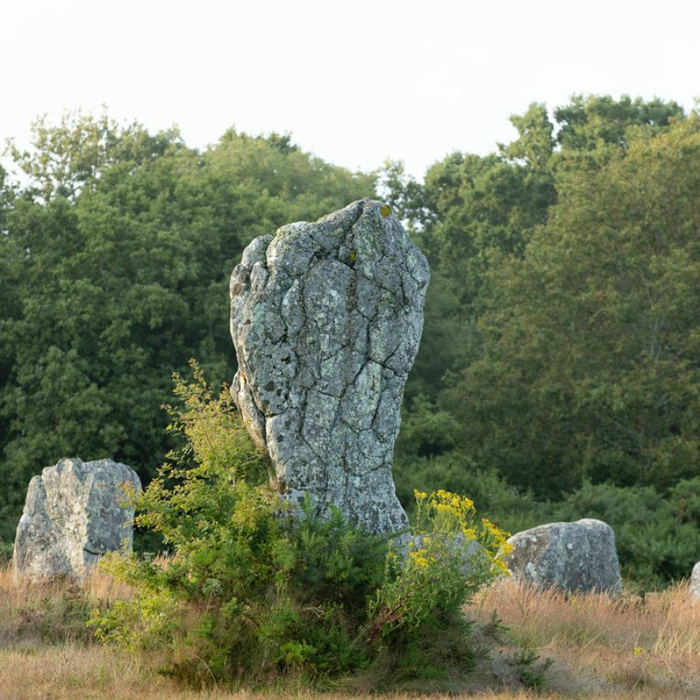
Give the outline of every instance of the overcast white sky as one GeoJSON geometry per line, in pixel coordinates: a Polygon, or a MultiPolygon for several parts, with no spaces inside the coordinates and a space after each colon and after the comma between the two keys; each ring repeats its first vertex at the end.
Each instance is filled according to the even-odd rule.
{"type": "Polygon", "coordinates": [[[455,149],[485,154],[514,135],[508,115],[523,112],[531,101],[546,102],[549,108],[566,102],[574,92],[676,99],[689,109],[700,92],[700,3],[676,0],[577,0],[440,0],[404,1],[228,0],[0,0],[0,140],[11,136],[25,144],[32,119],[45,112],[55,119],[69,109],[99,112],[103,103],[116,119],[138,120],[154,131],[177,123],[188,145],[205,148],[231,126],[248,133],[291,132],[297,144],[325,159],[352,169],[376,169],[387,157],[404,160],[409,171],[420,177],[429,165],[455,149]]]}

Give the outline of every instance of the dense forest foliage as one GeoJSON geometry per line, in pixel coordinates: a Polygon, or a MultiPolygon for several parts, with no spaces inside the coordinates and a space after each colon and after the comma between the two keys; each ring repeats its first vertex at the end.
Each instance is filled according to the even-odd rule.
{"type": "Polygon", "coordinates": [[[512,531],[553,519],[602,518],[614,527],[625,574],[646,586],[688,575],[700,552],[700,117],[671,102],[579,96],[551,112],[538,103],[512,119],[518,138],[485,156],[455,152],[432,166],[421,183],[406,176],[401,163],[388,163],[380,173],[354,174],[302,151],[288,136],[251,137],[231,130],[204,152],[189,148],[175,130],[152,135],[139,124],[120,125],[105,117],[68,116],[59,126],[37,121],[31,150],[8,149],[0,181],[0,540],[11,542],[29,478],[62,456],[111,457],[133,465],[147,480],[169,449],[162,406],[170,397],[172,372],[183,370],[195,356],[211,381],[230,381],[236,366],[227,326],[227,279],[247,242],[291,220],[311,220],[364,196],[380,196],[391,204],[430,259],[432,271],[421,350],[406,390],[403,425],[396,452],[396,481],[400,497],[408,506],[414,488],[467,492],[499,525],[512,531]]]}

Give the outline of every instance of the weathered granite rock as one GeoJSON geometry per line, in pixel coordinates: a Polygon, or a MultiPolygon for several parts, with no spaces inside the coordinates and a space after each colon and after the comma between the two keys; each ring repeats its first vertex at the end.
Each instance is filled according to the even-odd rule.
{"type": "Polygon", "coordinates": [[[613,530],[604,522],[593,519],[583,519],[576,522],[562,522],[547,524],[518,533],[507,540],[514,548],[505,561],[516,582],[533,584],[539,588],[557,587],[565,591],[605,591],[618,594],[621,590],[621,580],[613,530]]]}
{"type": "Polygon", "coordinates": [[[689,591],[691,598],[695,599],[700,601],[700,561],[695,564],[695,565],[692,571],[689,591]]]}
{"type": "Polygon", "coordinates": [[[284,226],[273,236],[259,236],[246,249],[231,278],[231,331],[239,366],[230,391],[256,444],[265,448],[274,466],[278,490],[295,503],[309,493],[318,513],[323,515],[334,504],[354,523],[373,533],[393,532],[407,527],[407,518],[396,497],[391,471],[394,443],[398,433],[404,385],[419,346],[429,274],[428,263],[387,206],[365,198],[313,223],[298,222],[284,226]]]}
{"type": "Polygon", "coordinates": [[[14,565],[17,573],[35,580],[63,576],[82,581],[101,554],[119,549],[124,540],[131,549],[133,537],[132,526],[133,510],[122,506],[124,499],[123,484],[137,489],[141,488],[139,477],[129,466],[106,459],[84,463],[79,459],[61,459],[55,466],[47,467],[30,481],[23,513],[17,528],[14,549],[14,565]]]}

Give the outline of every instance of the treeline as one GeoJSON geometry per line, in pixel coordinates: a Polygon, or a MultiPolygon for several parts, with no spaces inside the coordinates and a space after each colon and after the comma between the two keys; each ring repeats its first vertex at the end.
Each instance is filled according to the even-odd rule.
{"type": "Polygon", "coordinates": [[[430,259],[432,275],[421,351],[407,387],[403,428],[397,447],[395,479],[406,504],[413,489],[445,488],[467,493],[502,526],[514,531],[553,518],[601,517],[615,527],[626,574],[648,585],[687,575],[700,553],[700,117],[671,102],[579,96],[551,114],[538,103],[512,121],[519,136],[486,156],[455,153],[432,166],[421,183],[407,177],[397,162],[374,174],[354,174],[304,153],[286,136],[250,137],[229,130],[216,145],[202,152],[186,147],[176,130],[152,135],[139,125],[118,125],[106,118],[70,117],[58,126],[37,122],[33,149],[26,153],[12,149],[6,162],[23,174],[19,179],[0,174],[0,474],[1,538],[10,541],[29,477],[62,456],[115,457],[151,476],[168,448],[161,405],[169,400],[172,370],[182,370],[194,355],[212,380],[231,380],[235,362],[227,330],[227,279],[249,240],[292,220],[312,220],[363,196],[382,196],[396,209],[430,259]]]}
{"type": "Polygon", "coordinates": [[[398,454],[398,484],[426,489],[435,484],[473,494],[507,529],[516,530],[549,519],[603,518],[615,528],[625,573],[647,585],[687,576],[700,555],[700,118],[672,102],[580,97],[549,115],[544,105],[533,104],[524,115],[512,118],[519,137],[486,157],[454,153],[428,170],[423,185],[410,181],[395,164],[389,174],[393,201],[409,220],[430,257],[434,273],[421,356],[407,396],[407,417],[398,454]]]}
{"type": "Polygon", "coordinates": [[[11,543],[29,478],[65,454],[93,460],[107,455],[134,466],[145,479],[154,474],[170,447],[164,429],[168,421],[162,406],[172,397],[172,372],[186,370],[189,357],[196,357],[210,380],[231,382],[236,359],[228,331],[228,279],[249,240],[292,220],[314,219],[374,192],[374,177],[350,173],[304,153],[285,135],[254,138],[230,130],[205,153],[186,146],[176,130],[153,135],[138,124],[121,126],[104,117],[71,116],[55,127],[41,121],[35,125],[33,148],[27,152],[11,151],[12,163],[22,177],[4,179],[0,197],[0,463],[0,537],[11,543]]]}

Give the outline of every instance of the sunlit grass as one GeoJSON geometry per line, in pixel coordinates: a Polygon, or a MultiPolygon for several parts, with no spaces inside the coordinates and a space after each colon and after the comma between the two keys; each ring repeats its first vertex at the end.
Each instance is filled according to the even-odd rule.
{"type": "Polygon", "coordinates": [[[555,591],[539,592],[504,581],[479,595],[469,614],[485,623],[494,610],[509,630],[508,641],[532,650],[543,658],[551,657],[554,661],[549,677],[549,687],[573,696],[582,693],[609,692],[645,692],[643,697],[700,698],[700,604],[689,599],[687,583],[673,586],[662,592],[639,596],[624,596],[616,600],[602,594],[565,596],[555,591]]]}
{"type": "MultiPolygon", "coordinates": [[[[521,588],[509,581],[502,581],[480,594],[466,610],[467,616],[477,621],[477,635],[488,649],[480,668],[455,691],[497,699],[562,698],[627,698],[680,700],[700,697],[700,604],[690,601],[685,583],[645,597],[626,596],[614,601],[604,595],[570,596],[521,588]],[[516,660],[524,647],[540,657],[538,663],[550,657],[554,662],[545,674],[546,686],[539,694],[521,687],[516,660]],[[493,610],[508,631],[493,634],[493,610]]],[[[331,700],[350,697],[341,693],[312,694],[303,690],[256,693],[213,687],[200,690],[179,687],[174,680],[153,670],[153,660],[95,643],[79,624],[79,609],[74,623],[64,621],[77,599],[89,607],[131,595],[129,589],[100,573],[94,573],[81,590],[61,581],[36,585],[15,580],[10,567],[0,567],[0,700],[98,698],[116,696],[124,700],[148,698],[197,698],[310,697],[331,700]]],[[[438,700],[456,695],[396,693],[383,696],[394,698],[428,697],[438,700]]]]}

